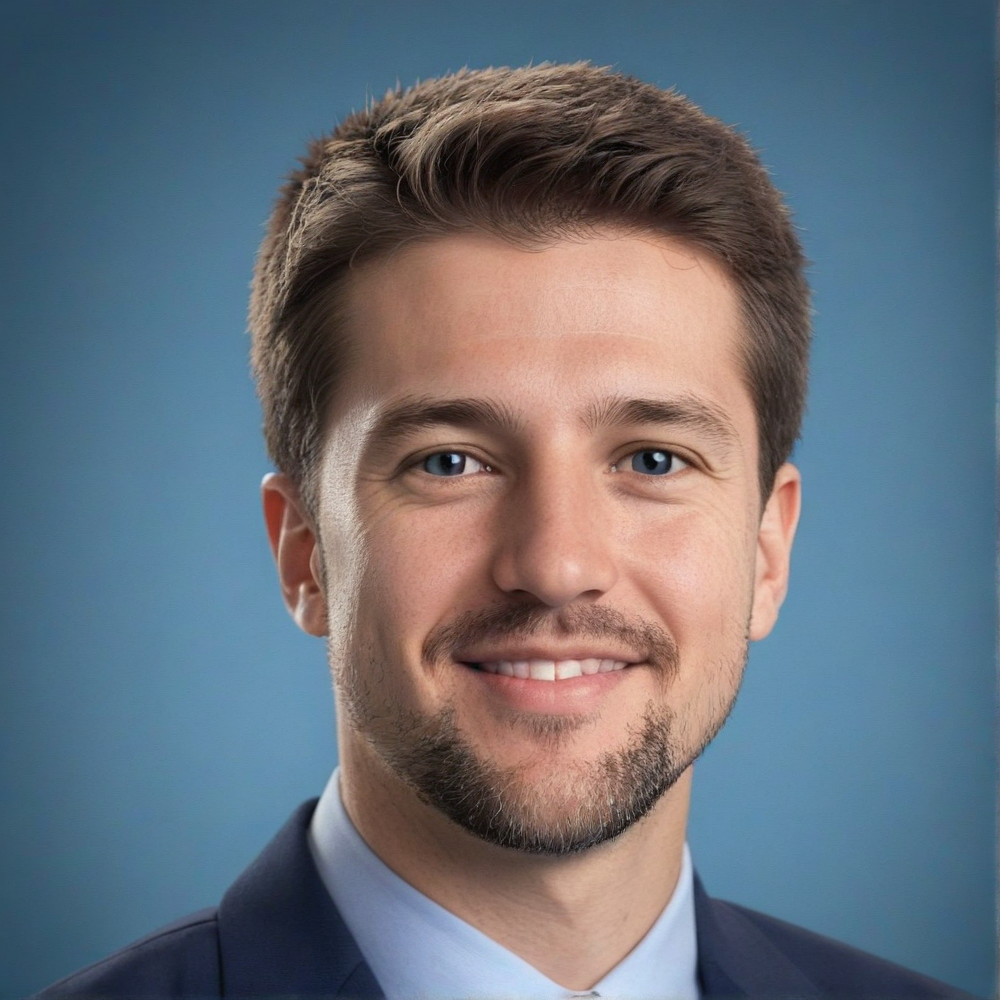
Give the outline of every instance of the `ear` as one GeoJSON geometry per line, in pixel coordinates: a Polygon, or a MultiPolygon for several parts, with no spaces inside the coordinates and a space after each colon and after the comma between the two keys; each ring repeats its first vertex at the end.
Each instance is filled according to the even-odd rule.
{"type": "Polygon", "coordinates": [[[286,475],[271,473],[264,477],[261,488],[264,517],[286,607],[298,626],[309,635],[323,636],[327,633],[326,604],[320,572],[320,556],[315,529],[295,486],[286,475]]]}
{"type": "Polygon", "coordinates": [[[750,639],[756,641],[767,636],[776,623],[779,610],[787,592],[791,551],[801,506],[801,475],[794,465],[787,463],[780,467],[776,474],[773,488],[765,506],[758,530],[753,603],[750,624],[750,639]]]}

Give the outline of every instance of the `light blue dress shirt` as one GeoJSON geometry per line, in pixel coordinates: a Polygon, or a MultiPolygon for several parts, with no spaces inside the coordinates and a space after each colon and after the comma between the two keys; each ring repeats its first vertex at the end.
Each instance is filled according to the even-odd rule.
{"type": "Polygon", "coordinates": [[[680,876],[671,900],[642,941],[588,993],[575,993],[555,983],[525,961],[414,888],[388,868],[365,843],[345,811],[339,791],[339,771],[334,771],[314,814],[309,833],[310,847],[323,881],[388,1000],[441,1000],[503,998],[522,1000],[553,1000],[592,995],[620,1000],[699,1000],[692,864],[686,843],[680,876]]]}

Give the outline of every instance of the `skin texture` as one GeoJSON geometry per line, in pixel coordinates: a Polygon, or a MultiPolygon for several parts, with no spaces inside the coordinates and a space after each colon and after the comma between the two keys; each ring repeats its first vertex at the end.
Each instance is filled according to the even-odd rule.
{"type": "Polygon", "coordinates": [[[758,495],[756,419],[739,364],[740,322],[735,290],[719,266],[705,256],[664,238],[607,231],[529,251],[480,234],[439,238],[358,268],[346,289],[353,364],[336,393],[319,479],[319,510],[307,512],[290,480],[274,474],[263,482],[265,516],[287,606],[301,629],[326,638],[337,693],[342,793],[348,813],[371,848],[404,879],[569,989],[588,990],[636,945],[668,902],[679,873],[694,759],[725,719],[738,690],[748,644],[771,631],[785,593],[801,490],[797,469],[784,464],[765,504],[758,495]],[[629,662],[622,672],[553,682],[491,676],[468,665],[484,661],[589,656],[629,662]],[[653,451],[674,456],[667,474],[645,474],[642,459],[653,451]],[[437,476],[441,453],[464,456],[463,475],[437,476]],[[476,401],[431,415],[427,406],[455,400],[476,401]],[[469,779],[471,786],[441,787],[447,774],[469,779]],[[479,801],[480,827],[460,804],[479,801]]]}

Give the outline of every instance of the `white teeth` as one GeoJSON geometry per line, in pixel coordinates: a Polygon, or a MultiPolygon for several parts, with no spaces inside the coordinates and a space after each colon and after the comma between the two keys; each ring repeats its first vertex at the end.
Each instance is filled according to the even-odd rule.
{"type": "Polygon", "coordinates": [[[529,677],[534,680],[554,681],[556,679],[555,668],[555,662],[551,660],[531,660],[529,663],[529,677]]]}
{"type": "Polygon", "coordinates": [[[574,677],[578,677],[582,675],[581,665],[580,661],[574,660],[566,660],[555,662],[555,676],[557,680],[569,679],[574,677]]]}
{"type": "Polygon", "coordinates": [[[484,671],[505,676],[544,681],[566,680],[585,675],[623,670],[627,665],[625,661],[617,661],[609,659],[586,658],[579,660],[486,661],[478,664],[484,671]]]}

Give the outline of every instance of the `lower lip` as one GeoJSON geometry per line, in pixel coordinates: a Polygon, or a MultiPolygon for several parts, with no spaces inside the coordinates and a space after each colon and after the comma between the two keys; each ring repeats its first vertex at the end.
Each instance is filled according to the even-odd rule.
{"type": "Polygon", "coordinates": [[[463,664],[464,668],[474,681],[480,683],[491,696],[501,699],[509,706],[518,710],[543,714],[575,714],[590,710],[623,681],[638,665],[631,665],[619,670],[554,681],[544,681],[512,677],[488,672],[463,664]]]}

